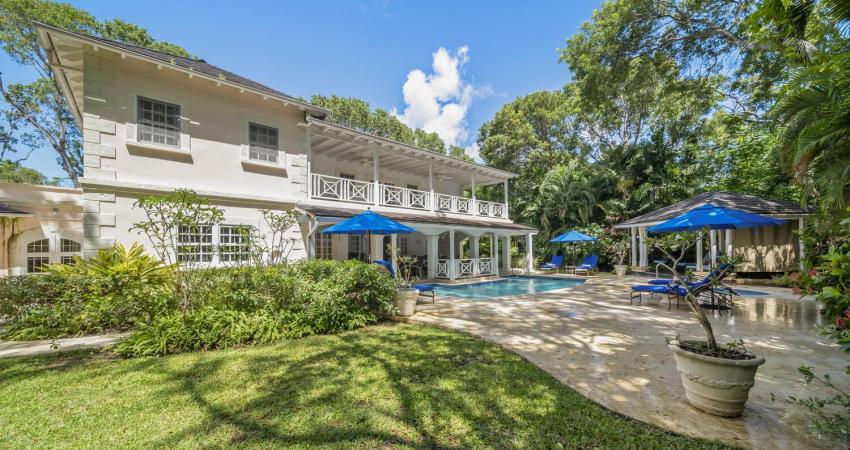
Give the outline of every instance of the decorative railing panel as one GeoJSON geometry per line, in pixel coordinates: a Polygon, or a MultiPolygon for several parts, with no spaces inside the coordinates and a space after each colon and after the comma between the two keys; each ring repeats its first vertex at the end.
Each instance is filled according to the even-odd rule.
{"type": "Polygon", "coordinates": [[[430,192],[421,191],[413,189],[399,187],[388,185],[381,185],[381,205],[386,206],[392,206],[417,209],[426,210],[430,208],[430,192]]]}
{"type": "Polygon", "coordinates": [[[363,203],[373,203],[373,184],[368,182],[348,179],[318,174],[312,174],[311,197],[315,198],[345,201],[363,203]]]}

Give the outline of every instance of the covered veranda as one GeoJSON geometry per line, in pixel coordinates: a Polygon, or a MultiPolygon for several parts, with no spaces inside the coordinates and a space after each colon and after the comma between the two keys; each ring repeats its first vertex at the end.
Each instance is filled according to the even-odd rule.
{"type": "MultiPolygon", "coordinates": [[[[391,245],[397,247],[402,255],[416,257],[420,279],[454,281],[486,278],[512,273],[511,250],[511,240],[515,238],[523,239],[526,248],[533,248],[529,245],[536,230],[525,226],[506,222],[496,223],[478,220],[431,216],[382,211],[376,212],[413,228],[417,231],[408,235],[366,236],[327,235],[319,232],[325,228],[362,212],[363,210],[300,206],[304,219],[302,225],[309,258],[342,260],[351,259],[372,260],[393,258],[387,248],[391,245]]],[[[519,270],[527,273],[532,270],[533,251],[528,251],[519,270]]]]}
{"type": "Polygon", "coordinates": [[[804,256],[804,247],[797,233],[804,228],[804,218],[813,211],[790,201],[766,199],[744,194],[729,192],[707,192],[617,224],[615,228],[629,230],[631,237],[630,265],[638,270],[650,270],[655,269],[651,256],[651,250],[647,242],[648,228],[708,203],[773,218],[787,220],[783,225],[734,230],[710,230],[706,249],[702,240],[695,242],[694,253],[687,261],[696,271],[701,272],[711,266],[715,266],[721,256],[740,256],[745,260],[738,268],[737,272],[764,272],[769,273],[795,270],[799,267],[804,256]]]}

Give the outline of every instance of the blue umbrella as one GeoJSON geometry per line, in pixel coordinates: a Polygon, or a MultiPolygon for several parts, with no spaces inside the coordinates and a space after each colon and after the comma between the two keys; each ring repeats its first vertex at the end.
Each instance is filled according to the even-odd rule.
{"type": "Polygon", "coordinates": [[[362,213],[336,224],[320,232],[326,234],[370,235],[375,234],[379,235],[406,234],[414,232],[414,229],[391,219],[368,210],[362,213]]]}
{"type": "Polygon", "coordinates": [[[736,229],[779,225],[785,223],[785,221],[729,208],[722,207],[708,203],[662,223],[650,227],[646,230],[653,233],[661,233],[683,231],[693,231],[706,228],[713,229],[736,229]]]}
{"type": "MultiPolygon", "coordinates": [[[[595,241],[598,239],[595,237],[589,236],[574,230],[568,232],[555,237],[548,242],[553,243],[561,243],[568,242],[566,243],[587,242],[595,241]]],[[[577,255],[573,254],[573,265],[575,265],[577,255]]]]}
{"type": "Polygon", "coordinates": [[[595,237],[589,236],[574,230],[565,233],[560,235],[548,241],[554,243],[571,242],[582,242],[595,241],[598,239],[595,237]]]}

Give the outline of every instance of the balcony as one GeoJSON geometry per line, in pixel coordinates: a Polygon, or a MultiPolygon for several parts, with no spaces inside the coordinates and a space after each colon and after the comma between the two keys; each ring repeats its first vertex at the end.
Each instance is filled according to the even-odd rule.
{"type": "Polygon", "coordinates": [[[378,202],[375,201],[376,183],[361,181],[314,173],[311,175],[310,198],[355,203],[420,210],[499,218],[507,218],[507,209],[505,204],[419,190],[377,183],[378,202]]]}

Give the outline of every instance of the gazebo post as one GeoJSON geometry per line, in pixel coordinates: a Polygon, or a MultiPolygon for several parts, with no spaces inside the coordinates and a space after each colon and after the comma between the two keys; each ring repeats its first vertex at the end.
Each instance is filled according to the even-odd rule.
{"type": "Polygon", "coordinates": [[[717,230],[710,230],[709,234],[710,236],[710,254],[712,268],[717,266],[717,230]]]}
{"type": "Polygon", "coordinates": [[[698,235],[696,242],[696,269],[699,273],[704,271],[703,258],[703,237],[700,231],[698,235]]]}
{"type": "Polygon", "coordinates": [[[637,251],[637,233],[635,227],[630,227],[631,239],[630,253],[631,259],[631,266],[636,268],[638,264],[637,251]]]}

